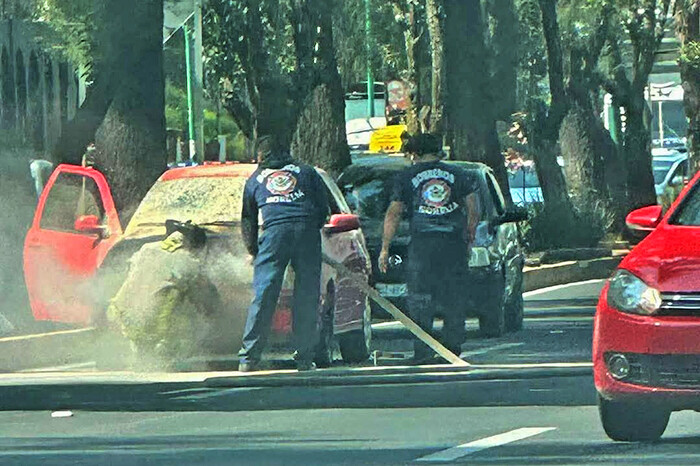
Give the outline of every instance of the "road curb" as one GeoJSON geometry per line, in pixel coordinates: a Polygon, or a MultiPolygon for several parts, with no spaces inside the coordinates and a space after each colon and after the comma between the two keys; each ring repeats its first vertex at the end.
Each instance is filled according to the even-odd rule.
{"type": "Polygon", "coordinates": [[[590,376],[592,372],[592,363],[553,363],[548,364],[476,365],[467,368],[448,365],[439,366],[330,369],[308,372],[286,371],[274,371],[255,373],[226,372],[212,373],[140,373],[130,372],[108,373],[37,373],[9,374],[0,376],[0,389],[11,387],[21,387],[114,386],[134,387],[143,386],[165,387],[176,392],[179,388],[194,389],[286,387],[309,387],[438,383],[493,380],[519,380],[549,378],[590,376]]]}
{"type": "Polygon", "coordinates": [[[523,292],[527,292],[558,285],[596,279],[603,279],[609,277],[622,261],[623,257],[619,256],[583,261],[573,261],[530,268],[525,267],[524,276],[523,292]]]}
{"type": "Polygon", "coordinates": [[[346,372],[341,374],[319,371],[312,374],[299,373],[276,375],[235,375],[224,377],[212,377],[205,380],[204,385],[209,388],[244,388],[267,387],[316,387],[381,385],[431,383],[442,383],[493,380],[508,380],[541,378],[591,376],[592,368],[586,364],[569,367],[529,367],[473,366],[466,368],[459,368],[452,366],[442,366],[431,368],[407,368],[403,371],[389,371],[382,373],[366,373],[351,374],[346,372]]]}

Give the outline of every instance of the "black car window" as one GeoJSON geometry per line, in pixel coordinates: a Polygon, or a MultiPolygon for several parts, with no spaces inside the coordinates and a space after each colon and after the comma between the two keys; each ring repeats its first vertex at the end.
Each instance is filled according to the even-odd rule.
{"type": "Polygon", "coordinates": [[[101,224],[104,219],[104,208],[97,184],[93,179],[82,175],[70,173],[61,173],[56,180],[48,195],[41,219],[40,225],[42,229],[76,233],[74,228],[76,220],[81,216],[90,215],[96,216],[101,224]]]}
{"type": "Polygon", "coordinates": [[[672,218],[670,222],[672,224],[684,226],[700,226],[700,183],[696,183],[696,184],[691,191],[682,202],[679,208],[672,218]]]}

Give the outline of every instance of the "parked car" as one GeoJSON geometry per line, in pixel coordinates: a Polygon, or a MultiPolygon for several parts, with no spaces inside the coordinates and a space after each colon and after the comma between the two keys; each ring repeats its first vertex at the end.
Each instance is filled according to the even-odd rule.
{"type": "Polygon", "coordinates": [[[652,167],[657,198],[662,196],[669,187],[682,187],[688,176],[688,153],[685,151],[681,151],[674,149],[656,148],[651,150],[653,156],[652,163],[652,167]]]}
{"type": "MultiPolygon", "coordinates": [[[[256,165],[227,163],[176,168],[166,171],[148,192],[123,231],[106,178],[96,169],[61,164],[51,176],[40,198],[33,222],[25,240],[24,259],[25,277],[34,319],[86,325],[101,321],[110,298],[117,293],[127,274],[129,259],[146,244],[164,240],[166,220],[191,221],[207,229],[207,248],[211,249],[212,268],[219,271],[211,277],[231,315],[227,315],[228,341],[235,345],[240,341],[250,296],[251,266],[244,261],[246,254],[240,238],[239,225],[243,188],[247,178],[256,170],[256,165]],[[215,263],[224,253],[241,259],[235,268],[215,263]]],[[[322,274],[322,301],[319,306],[319,323],[323,337],[316,360],[322,364],[329,364],[332,336],[337,335],[342,357],[354,363],[368,358],[371,335],[370,311],[367,295],[324,263],[322,274]]],[[[369,256],[358,217],[352,214],[337,186],[323,170],[317,170],[328,188],[331,217],[322,234],[323,254],[368,278],[370,274],[369,256]]],[[[273,324],[274,335],[284,340],[291,332],[291,284],[293,272],[289,269],[273,324]]]]}
{"type": "MultiPolygon", "coordinates": [[[[473,173],[479,180],[479,197],[482,208],[482,218],[477,230],[477,238],[471,252],[470,265],[473,286],[466,290],[464,304],[468,316],[478,317],[483,334],[490,337],[500,336],[507,330],[515,331],[521,329],[523,320],[523,302],[522,297],[524,256],[520,241],[518,226],[514,222],[525,219],[523,212],[507,211],[501,191],[490,168],[483,164],[464,162],[447,162],[456,164],[473,173]]],[[[408,250],[410,240],[408,222],[402,221],[390,248],[389,270],[384,274],[380,272],[377,263],[381,245],[383,219],[390,200],[392,186],[395,176],[411,164],[406,158],[395,156],[360,157],[340,175],[338,182],[352,211],[361,218],[371,257],[373,268],[372,281],[378,292],[402,309],[406,309],[408,250]]]]}
{"type": "Polygon", "coordinates": [[[700,174],[683,191],[664,216],[661,206],[650,206],[631,212],[627,218],[628,227],[651,232],[623,261],[600,295],[594,326],[593,355],[595,384],[598,394],[600,415],[604,429],[612,439],[622,441],[649,441],[657,439],[663,434],[672,411],[689,409],[700,410],[700,174]]]}

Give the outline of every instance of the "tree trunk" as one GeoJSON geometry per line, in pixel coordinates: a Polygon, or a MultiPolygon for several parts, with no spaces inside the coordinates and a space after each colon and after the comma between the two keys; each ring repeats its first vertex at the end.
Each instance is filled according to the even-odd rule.
{"type": "Polygon", "coordinates": [[[517,89],[517,77],[519,61],[519,47],[513,45],[518,43],[519,35],[519,24],[514,0],[487,0],[485,4],[491,26],[491,47],[493,55],[492,83],[498,87],[498,93],[492,92],[496,105],[495,118],[500,121],[510,121],[512,114],[516,111],[517,89]]]}
{"type": "Polygon", "coordinates": [[[565,163],[565,171],[567,183],[579,210],[583,210],[599,201],[605,201],[607,197],[604,176],[604,161],[603,154],[596,151],[596,140],[595,128],[592,114],[575,105],[564,119],[560,131],[560,141],[561,153],[565,163]]]}
{"type": "Polygon", "coordinates": [[[689,123],[687,137],[688,140],[687,145],[689,151],[690,159],[689,172],[690,176],[700,170],[700,69],[686,65],[681,65],[681,73],[682,85],[684,93],[684,102],[685,110],[689,123]]]}
{"type": "Polygon", "coordinates": [[[630,97],[626,110],[626,129],[624,134],[625,166],[626,166],[629,210],[656,204],[657,202],[652,171],[651,142],[648,110],[643,88],[635,91],[630,97]]]}
{"type": "Polygon", "coordinates": [[[422,107],[422,86],[420,70],[420,33],[418,25],[418,13],[415,1],[409,0],[404,8],[395,5],[397,16],[403,16],[404,32],[404,38],[407,60],[408,81],[412,87],[410,98],[410,105],[406,117],[406,122],[409,133],[416,134],[420,132],[419,112],[422,107]]]}
{"type": "Polygon", "coordinates": [[[568,110],[568,106],[564,83],[563,56],[556,4],[557,0],[539,0],[542,17],[543,32],[545,39],[547,52],[548,72],[551,100],[545,137],[551,141],[557,140],[560,125],[568,110]]]}
{"type": "Polygon", "coordinates": [[[572,218],[573,206],[569,197],[566,183],[562,170],[557,161],[558,152],[557,145],[561,123],[568,110],[568,103],[564,84],[563,57],[556,5],[556,0],[538,0],[542,16],[543,32],[546,44],[551,103],[549,108],[534,107],[530,108],[532,127],[530,131],[530,138],[533,148],[533,154],[545,204],[567,216],[568,220],[572,218]]]}
{"type": "Polygon", "coordinates": [[[510,203],[510,194],[506,169],[498,138],[494,108],[486,45],[484,41],[484,24],[480,0],[445,0],[445,40],[446,84],[450,97],[445,106],[447,129],[451,140],[452,158],[456,160],[467,160],[485,163],[493,169],[506,200],[510,203]]]}
{"type": "MultiPolygon", "coordinates": [[[[350,155],[345,132],[344,101],[343,89],[335,55],[334,40],[332,25],[332,3],[325,0],[307,0],[311,11],[317,12],[315,19],[319,23],[302,25],[313,31],[320,30],[315,39],[318,48],[315,57],[315,72],[311,74],[315,79],[315,85],[305,100],[298,119],[292,145],[292,152],[297,159],[322,168],[337,177],[342,170],[351,163],[350,155]]],[[[309,21],[315,16],[307,15],[309,21]]],[[[314,59],[308,63],[313,67],[314,59]]],[[[297,48],[305,52],[306,48],[297,48]]]]}
{"type": "Polygon", "coordinates": [[[676,18],[678,35],[680,39],[682,55],[687,58],[680,60],[680,69],[684,98],[685,110],[689,123],[687,136],[688,140],[687,145],[690,157],[690,175],[700,170],[700,53],[700,8],[697,4],[691,5],[687,1],[685,5],[681,4],[676,18]]]}
{"type": "Polygon", "coordinates": [[[447,100],[444,83],[445,79],[444,46],[445,8],[443,0],[426,0],[426,12],[428,28],[430,36],[432,68],[431,112],[430,125],[429,131],[436,134],[444,134],[444,107],[447,100]]]}
{"type": "Polygon", "coordinates": [[[109,73],[100,77],[114,83],[114,94],[105,116],[95,135],[97,150],[96,166],[104,173],[109,181],[117,208],[124,223],[129,219],[135,208],[166,166],[165,102],[162,39],[163,15],[163,0],[109,0],[102,3],[99,17],[103,31],[99,45],[101,54],[106,60],[105,68],[109,73]]]}

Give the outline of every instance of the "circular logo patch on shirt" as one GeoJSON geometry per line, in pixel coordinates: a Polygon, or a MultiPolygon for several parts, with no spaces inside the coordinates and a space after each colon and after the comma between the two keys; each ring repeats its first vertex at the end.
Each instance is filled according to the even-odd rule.
{"type": "Polygon", "coordinates": [[[443,207],[449,200],[451,192],[450,186],[444,181],[440,179],[433,179],[425,183],[422,193],[422,197],[426,205],[433,207],[443,207]]]}
{"type": "Polygon", "coordinates": [[[269,192],[276,195],[287,195],[294,191],[297,184],[297,179],[292,173],[285,171],[278,171],[271,174],[268,178],[266,187],[269,192]]]}

